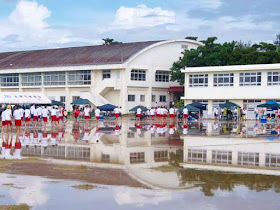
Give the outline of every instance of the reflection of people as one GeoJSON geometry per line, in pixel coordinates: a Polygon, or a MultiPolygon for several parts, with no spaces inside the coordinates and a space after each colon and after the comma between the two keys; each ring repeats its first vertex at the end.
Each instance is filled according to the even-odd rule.
{"type": "Polygon", "coordinates": [[[15,149],[13,155],[14,158],[17,159],[21,159],[21,147],[22,149],[21,143],[19,139],[19,134],[17,134],[16,139],[15,145],[15,149]]]}
{"type": "Polygon", "coordinates": [[[99,143],[100,139],[100,132],[98,126],[96,126],[95,137],[96,144],[97,143],[99,143]]]}
{"type": "Polygon", "coordinates": [[[186,123],[184,123],[183,128],[183,133],[184,135],[188,134],[188,124],[186,123]]]}

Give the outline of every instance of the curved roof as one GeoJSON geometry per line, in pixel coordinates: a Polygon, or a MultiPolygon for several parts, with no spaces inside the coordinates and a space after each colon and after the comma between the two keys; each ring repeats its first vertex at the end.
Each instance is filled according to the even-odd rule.
{"type": "Polygon", "coordinates": [[[24,51],[12,52],[0,53],[0,69],[16,69],[27,68],[50,67],[77,66],[80,65],[91,65],[114,64],[120,64],[125,62],[132,57],[142,50],[161,41],[147,41],[145,42],[124,43],[120,44],[104,45],[91,46],[75,47],[51,49],[24,51]]]}

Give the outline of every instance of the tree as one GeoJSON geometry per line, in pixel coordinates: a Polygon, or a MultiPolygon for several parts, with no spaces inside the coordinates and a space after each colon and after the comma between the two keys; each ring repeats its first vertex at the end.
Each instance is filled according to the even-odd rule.
{"type": "Polygon", "coordinates": [[[104,42],[103,45],[108,45],[115,44],[119,44],[123,42],[114,41],[116,40],[109,38],[105,38],[101,40],[105,41],[104,42]]]}
{"type": "Polygon", "coordinates": [[[216,43],[217,37],[209,37],[208,39],[201,41],[205,46],[200,46],[196,49],[190,49],[185,51],[181,60],[174,62],[171,68],[171,81],[178,81],[182,86],[184,83],[184,74],[180,71],[186,67],[216,66],[236,65],[261,64],[280,63],[280,52],[275,44],[261,42],[257,44],[245,43],[240,41],[236,41],[221,43],[216,43]]]}
{"type": "Polygon", "coordinates": [[[276,40],[274,40],[274,42],[275,46],[279,49],[277,50],[280,50],[280,34],[276,35],[276,40]]]}
{"type": "Polygon", "coordinates": [[[194,36],[188,36],[184,38],[187,39],[188,39],[197,41],[198,37],[194,36]]]}

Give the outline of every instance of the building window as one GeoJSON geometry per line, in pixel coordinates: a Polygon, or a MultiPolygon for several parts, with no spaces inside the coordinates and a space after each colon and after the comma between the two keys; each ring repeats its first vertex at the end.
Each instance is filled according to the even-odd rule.
{"type": "Polygon", "coordinates": [[[102,77],[103,81],[104,79],[108,79],[111,78],[111,70],[103,70],[102,73],[102,77]]]}
{"type": "Polygon", "coordinates": [[[155,102],[156,100],[156,95],[152,95],[152,102],[155,102]]]}
{"type": "Polygon", "coordinates": [[[0,74],[0,79],[1,85],[2,87],[11,86],[19,86],[19,74],[17,73],[13,74],[0,74]]]}
{"type": "Polygon", "coordinates": [[[194,149],[189,149],[188,152],[188,161],[193,162],[206,162],[206,152],[207,154],[206,150],[194,149]]]}
{"type": "Polygon", "coordinates": [[[68,85],[90,85],[91,83],[91,71],[89,70],[86,70],[82,71],[72,71],[68,72],[68,85]]]}
{"type": "Polygon", "coordinates": [[[144,70],[132,70],[131,73],[131,80],[142,81],[146,81],[146,71],[144,70]]]}
{"type": "Polygon", "coordinates": [[[145,153],[143,152],[138,152],[136,153],[130,153],[130,163],[144,163],[145,161],[145,153]]]}
{"type": "Polygon", "coordinates": [[[240,86],[260,86],[261,84],[261,72],[254,72],[250,73],[240,73],[240,86]]]}
{"type": "Polygon", "coordinates": [[[109,163],[110,161],[110,156],[111,155],[107,154],[102,153],[101,158],[101,162],[104,162],[109,163]]]}
{"type": "Polygon", "coordinates": [[[234,80],[234,74],[232,73],[227,73],[225,74],[214,74],[214,86],[233,86],[234,80]]]}
{"type": "Polygon", "coordinates": [[[145,102],[145,95],[140,95],[140,100],[141,102],[145,102]]]}
{"type": "Polygon", "coordinates": [[[65,96],[60,96],[60,102],[65,103],[65,96]]]}
{"type": "Polygon", "coordinates": [[[160,95],[160,102],[166,102],[166,95],[160,95]]]}
{"type": "Polygon", "coordinates": [[[190,75],[189,76],[189,87],[208,87],[208,74],[192,74],[190,75]]]}
{"type": "Polygon", "coordinates": [[[80,99],[80,96],[72,96],[72,102],[76,100],[80,99]]]}
{"type": "Polygon", "coordinates": [[[168,161],[168,151],[155,151],[154,154],[154,160],[155,162],[159,162],[168,161]]]}
{"type": "Polygon", "coordinates": [[[279,168],[280,166],[280,154],[266,154],[265,166],[268,167],[279,168]]]}
{"type": "Polygon", "coordinates": [[[44,74],[44,85],[47,86],[54,86],[65,85],[65,72],[47,72],[45,73],[44,74]]]}
{"type": "Polygon", "coordinates": [[[268,85],[270,86],[275,85],[280,85],[280,72],[268,72],[268,79],[267,77],[268,81],[268,85]]]}
{"type": "Polygon", "coordinates": [[[169,73],[171,72],[167,71],[158,70],[156,71],[155,80],[157,82],[169,82],[169,73]]]}
{"type": "Polygon", "coordinates": [[[41,73],[24,73],[22,74],[21,75],[21,80],[22,78],[21,84],[22,82],[22,86],[41,86],[42,84],[42,78],[41,73]]]}
{"type": "Polygon", "coordinates": [[[213,150],[212,153],[212,163],[231,164],[232,162],[232,153],[233,152],[229,151],[213,150]]]}
{"type": "Polygon", "coordinates": [[[242,165],[257,166],[259,165],[259,153],[254,153],[242,152],[238,152],[238,165],[242,165]]]}
{"type": "Polygon", "coordinates": [[[135,100],[135,95],[128,95],[128,101],[130,102],[134,102],[135,100]]]}

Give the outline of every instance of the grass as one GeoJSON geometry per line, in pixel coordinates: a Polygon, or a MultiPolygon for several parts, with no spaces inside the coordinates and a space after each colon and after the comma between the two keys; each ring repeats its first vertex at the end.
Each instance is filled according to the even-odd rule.
{"type": "Polygon", "coordinates": [[[6,167],[7,167],[14,163],[20,163],[33,162],[42,161],[41,159],[32,157],[33,158],[25,158],[18,160],[8,159],[10,160],[4,159],[0,159],[0,173],[5,173],[7,171],[6,167]]]}
{"type": "Polygon", "coordinates": [[[20,204],[18,205],[2,205],[0,206],[0,210],[29,210],[30,208],[31,207],[26,204],[20,204]]]}
{"type": "Polygon", "coordinates": [[[173,166],[169,165],[162,165],[164,166],[160,166],[152,168],[152,170],[163,172],[173,172],[177,171],[177,168],[173,166]]]}
{"type": "Polygon", "coordinates": [[[88,168],[87,166],[83,165],[78,166],[64,165],[59,165],[61,166],[56,166],[55,169],[63,170],[67,170],[79,172],[86,172],[88,168]]]}
{"type": "Polygon", "coordinates": [[[96,188],[96,186],[87,184],[84,184],[80,185],[76,185],[72,186],[73,188],[81,190],[91,190],[95,188],[96,188]]]}
{"type": "Polygon", "coordinates": [[[14,186],[14,184],[12,183],[4,183],[1,185],[8,186],[14,186]]]}

